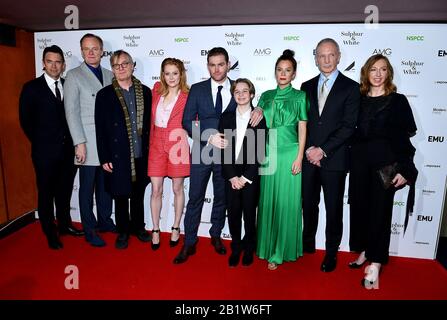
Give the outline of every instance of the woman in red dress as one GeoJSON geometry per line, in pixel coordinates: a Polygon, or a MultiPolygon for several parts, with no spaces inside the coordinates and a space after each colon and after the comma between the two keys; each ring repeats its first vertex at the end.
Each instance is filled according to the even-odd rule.
{"type": "Polygon", "coordinates": [[[178,245],[180,234],[180,222],[184,207],[185,198],[184,193],[184,178],[190,175],[190,155],[187,132],[182,128],[182,119],[189,89],[186,82],[186,71],[182,61],[175,58],[166,58],[161,64],[160,82],[156,82],[153,89],[152,110],[148,167],[148,175],[151,179],[152,191],[150,204],[153,226],[151,248],[156,251],[160,245],[160,234],[159,223],[162,204],[163,183],[165,177],[171,177],[174,195],[175,219],[171,231],[170,247],[178,245]]]}

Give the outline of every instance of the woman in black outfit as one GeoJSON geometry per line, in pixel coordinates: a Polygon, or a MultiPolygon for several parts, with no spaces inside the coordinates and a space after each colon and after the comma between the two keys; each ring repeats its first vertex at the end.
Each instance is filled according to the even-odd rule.
{"type": "Polygon", "coordinates": [[[357,127],[353,138],[349,187],[350,219],[350,250],[361,253],[357,259],[349,264],[349,268],[360,268],[367,260],[371,263],[365,270],[366,275],[361,283],[366,287],[372,287],[378,284],[379,272],[382,265],[387,263],[389,255],[389,249],[394,195],[397,189],[403,188],[406,184],[410,185],[409,199],[407,203],[407,214],[412,208],[414,201],[414,184],[418,173],[413,162],[415,150],[410,141],[410,137],[414,136],[417,129],[409,103],[405,96],[396,92],[396,87],[393,83],[393,69],[389,61],[385,56],[379,54],[370,57],[362,68],[360,89],[362,97],[357,127]],[[386,179],[387,175],[389,178],[388,185],[386,179]]]}

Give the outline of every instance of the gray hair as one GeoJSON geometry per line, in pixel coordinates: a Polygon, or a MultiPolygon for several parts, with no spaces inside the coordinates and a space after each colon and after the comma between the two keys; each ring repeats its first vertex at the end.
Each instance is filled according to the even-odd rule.
{"type": "Polygon", "coordinates": [[[315,56],[318,52],[318,49],[322,44],[329,43],[333,44],[336,48],[338,53],[340,54],[341,53],[340,48],[338,44],[334,39],[330,38],[325,38],[321,40],[320,40],[317,45],[315,51],[315,56]]]}
{"type": "Polygon", "coordinates": [[[133,60],[131,55],[129,53],[125,51],[120,49],[121,50],[118,50],[114,51],[110,58],[110,63],[111,67],[113,65],[115,60],[119,58],[120,56],[124,55],[128,56],[129,60],[130,63],[133,64],[133,60]]]}

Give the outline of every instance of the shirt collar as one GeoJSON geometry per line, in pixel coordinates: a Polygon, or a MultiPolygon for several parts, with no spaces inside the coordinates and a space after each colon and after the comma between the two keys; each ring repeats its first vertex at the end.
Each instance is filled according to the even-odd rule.
{"type": "Polygon", "coordinates": [[[236,108],[236,114],[237,118],[239,118],[245,120],[250,119],[251,112],[251,108],[250,108],[245,112],[242,114],[240,113],[238,108],[236,108]]]}
{"type": "Polygon", "coordinates": [[[333,83],[336,79],[339,73],[339,70],[337,69],[333,71],[329,76],[325,76],[325,75],[321,73],[320,72],[319,83],[321,83],[327,78],[329,79],[328,82],[333,83]]]}
{"type": "Polygon", "coordinates": [[[53,86],[55,82],[55,81],[59,81],[57,82],[62,85],[61,80],[60,82],[61,78],[60,76],[57,80],[54,79],[49,76],[45,71],[44,73],[44,77],[48,85],[49,86],[53,86]]]}
{"type": "Polygon", "coordinates": [[[231,85],[229,80],[228,78],[228,76],[224,82],[220,84],[216,82],[216,81],[211,78],[211,85],[212,91],[216,91],[218,90],[218,86],[223,86],[224,89],[229,90],[231,85]]]}

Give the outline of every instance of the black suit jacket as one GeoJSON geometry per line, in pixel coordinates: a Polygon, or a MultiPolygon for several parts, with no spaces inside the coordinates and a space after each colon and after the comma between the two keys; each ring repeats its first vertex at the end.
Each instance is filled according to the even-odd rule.
{"type": "MultiPolygon", "coordinates": [[[[44,75],[39,77],[28,82],[23,86],[19,101],[19,117],[21,126],[32,145],[32,157],[34,161],[42,161],[59,157],[66,152],[71,153],[74,159],[74,151],[72,139],[70,134],[65,116],[64,103],[58,100],[49,87],[45,79],[44,75]]],[[[61,79],[60,87],[65,80],[61,79]]]]}
{"type": "Polygon", "coordinates": [[[259,164],[263,161],[265,153],[266,124],[264,117],[261,121],[255,128],[248,124],[247,129],[239,155],[236,155],[235,147],[236,147],[236,110],[229,112],[224,112],[221,117],[219,124],[219,132],[226,134],[225,137],[229,141],[229,145],[222,151],[222,170],[224,178],[228,180],[234,177],[243,175],[246,178],[254,182],[258,180],[259,176],[258,172],[259,164]],[[225,129],[231,129],[231,134],[229,137],[225,129]],[[259,141],[259,139],[263,139],[265,141],[259,141]]]}
{"type": "MultiPolygon", "coordinates": [[[[105,163],[112,163],[113,167],[113,173],[105,172],[105,182],[107,191],[114,196],[123,196],[130,195],[132,190],[131,160],[130,157],[131,153],[124,112],[118,98],[112,85],[109,85],[98,91],[95,104],[95,120],[97,147],[99,160],[101,165],[105,163]]],[[[152,94],[150,89],[143,85],[144,108],[142,136],[142,149],[145,175],[140,179],[148,179],[147,175],[147,171],[149,147],[149,134],[151,111],[152,94]]]]}
{"type": "Polygon", "coordinates": [[[319,75],[303,83],[300,89],[306,92],[310,102],[310,108],[308,112],[306,149],[311,146],[319,147],[328,155],[321,160],[321,167],[328,170],[346,171],[349,166],[349,140],[354,131],[357,119],[360,101],[360,97],[359,84],[345,76],[340,72],[335,81],[328,96],[321,116],[319,115],[318,106],[318,98],[317,94],[319,75]]]}

